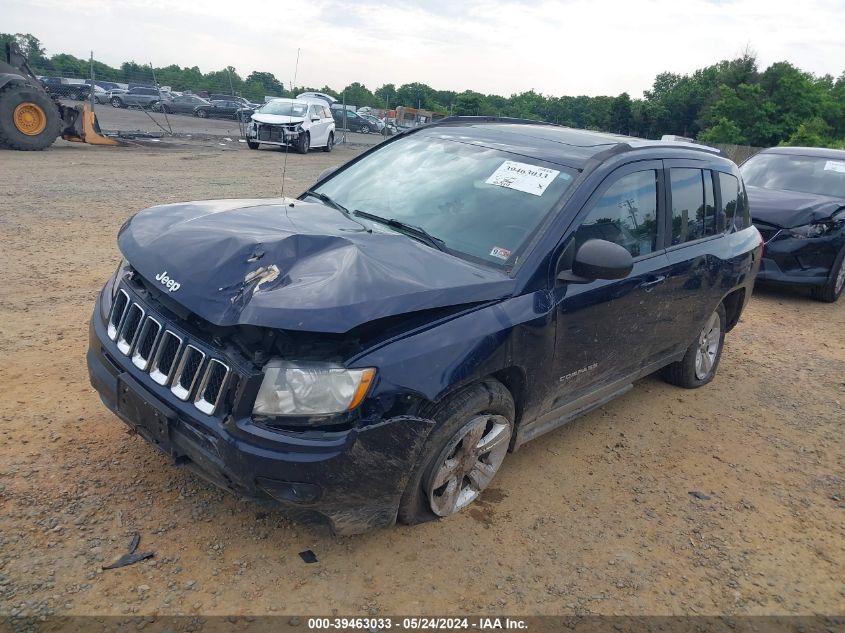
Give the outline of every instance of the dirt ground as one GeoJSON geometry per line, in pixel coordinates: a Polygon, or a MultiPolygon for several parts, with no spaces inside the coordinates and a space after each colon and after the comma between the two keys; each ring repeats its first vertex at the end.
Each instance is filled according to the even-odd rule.
{"type": "MultiPolygon", "coordinates": [[[[0,151],[0,589],[0,614],[422,614],[842,614],[845,610],[845,415],[845,303],[821,305],[798,293],[759,291],[728,341],[717,379],[705,388],[687,392],[649,377],[620,399],[510,454],[492,487],[469,511],[439,522],[337,539],[320,530],[292,523],[280,514],[233,498],[172,464],[105,410],[88,382],[85,361],[88,321],[96,293],[117,265],[116,232],[132,213],[156,203],[196,199],[280,195],[284,154],[274,151],[233,151],[216,146],[99,148],[61,143],[42,153],[0,151]],[[135,531],[155,558],[111,572],[100,569],[123,553],[135,531]],[[320,562],[306,565],[297,553],[311,548],[320,562]]],[[[345,147],[332,152],[288,156],[286,194],[298,194],[323,168],[352,157],[359,148],[345,147]]]]}

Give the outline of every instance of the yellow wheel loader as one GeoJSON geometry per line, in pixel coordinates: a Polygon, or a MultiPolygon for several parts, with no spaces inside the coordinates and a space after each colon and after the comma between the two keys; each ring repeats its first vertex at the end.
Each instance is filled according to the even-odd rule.
{"type": "Polygon", "coordinates": [[[63,105],[46,91],[28,65],[26,59],[14,43],[6,45],[5,59],[0,58],[0,146],[18,150],[42,150],[50,146],[60,136],[66,140],[99,145],[121,145],[119,141],[102,134],[90,104],[72,107],[63,105]]]}

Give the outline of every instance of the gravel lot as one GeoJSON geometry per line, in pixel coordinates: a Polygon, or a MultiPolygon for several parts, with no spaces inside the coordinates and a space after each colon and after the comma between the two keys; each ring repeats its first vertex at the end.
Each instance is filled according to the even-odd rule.
{"type": "MultiPolygon", "coordinates": [[[[510,455],[493,485],[469,511],[440,522],[339,539],[223,493],[170,463],[103,408],[88,381],[85,365],[88,320],[96,293],[117,264],[116,232],[129,215],[151,204],[192,199],[280,195],[283,154],[184,142],[102,149],[61,142],[43,153],[0,151],[0,170],[5,184],[0,201],[0,450],[0,613],[116,614],[432,614],[455,613],[572,614],[833,614],[845,612],[845,445],[842,439],[845,387],[845,304],[818,304],[797,293],[759,291],[728,341],[719,374],[711,386],[687,392],[648,377],[623,397],[510,455]],[[155,558],[111,572],[100,568],[123,554],[134,531],[155,558]],[[306,566],[297,554],[310,548],[319,563],[306,566]]],[[[330,153],[288,156],[286,193],[298,194],[326,167],[352,157],[361,147],[347,146],[330,153]]],[[[235,134],[233,123],[195,120],[205,134],[235,134]]],[[[108,108],[100,108],[104,128],[121,125],[108,108]]],[[[114,110],[115,117],[146,115],[114,110]]]]}

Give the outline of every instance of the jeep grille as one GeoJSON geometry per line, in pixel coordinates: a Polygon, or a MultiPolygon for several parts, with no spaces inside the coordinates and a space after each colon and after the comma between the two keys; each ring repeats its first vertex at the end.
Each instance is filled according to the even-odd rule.
{"type": "Polygon", "coordinates": [[[217,414],[232,373],[229,365],[221,359],[214,358],[197,344],[190,342],[167,325],[162,319],[154,317],[139,303],[131,300],[127,291],[120,289],[115,298],[108,318],[107,335],[116,345],[119,352],[128,357],[135,366],[148,374],[153,382],[169,389],[177,397],[186,402],[191,400],[196,408],[207,415],[217,414]]]}

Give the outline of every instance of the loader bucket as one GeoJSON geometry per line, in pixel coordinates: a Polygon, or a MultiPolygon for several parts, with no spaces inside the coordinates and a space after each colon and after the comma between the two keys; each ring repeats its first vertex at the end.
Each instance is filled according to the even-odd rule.
{"type": "Polygon", "coordinates": [[[123,145],[117,140],[106,136],[102,134],[95,115],[91,108],[90,104],[86,103],[75,107],[64,106],[63,118],[66,124],[62,132],[62,138],[69,141],[98,145],[123,145]]]}

